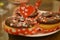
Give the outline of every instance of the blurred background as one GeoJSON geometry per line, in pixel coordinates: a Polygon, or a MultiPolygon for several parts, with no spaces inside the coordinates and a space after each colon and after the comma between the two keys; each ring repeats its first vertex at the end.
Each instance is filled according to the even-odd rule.
{"type": "MultiPolygon", "coordinates": [[[[5,0],[0,0],[0,40],[8,40],[8,35],[3,31],[2,22],[8,17],[12,15],[14,9],[18,6],[19,6],[19,4],[15,4],[9,1],[5,0]]],[[[57,12],[59,11],[60,4],[60,0],[42,0],[41,4],[39,8],[40,10],[44,10],[57,12]]],[[[36,0],[30,0],[29,4],[35,5],[34,4],[36,0]]],[[[59,37],[58,40],[60,39],[59,37]]],[[[60,34],[59,33],[59,35],[60,35],[60,34]]]]}

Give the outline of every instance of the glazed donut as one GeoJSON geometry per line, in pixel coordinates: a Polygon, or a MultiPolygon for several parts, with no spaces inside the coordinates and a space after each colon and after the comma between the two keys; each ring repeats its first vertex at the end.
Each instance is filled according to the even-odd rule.
{"type": "Polygon", "coordinates": [[[48,24],[52,24],[60,22],[60,14],[59,13],[47,12],[46,13],[42,13],[37,19],[37,20],[39,23],[48,24]]]}

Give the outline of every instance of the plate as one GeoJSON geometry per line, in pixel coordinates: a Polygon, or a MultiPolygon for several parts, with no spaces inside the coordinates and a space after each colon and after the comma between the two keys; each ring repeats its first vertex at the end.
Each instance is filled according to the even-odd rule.
{"type": "Polygon", "coordinates": [[[60,29],[57,30],[49,33],[41,33],[33,35],[24,35],[27,37],[41,37],[51,35],[56,33],[60,31],[60,29]]]}
{"type": "MultiPolygon", "coordinates": [[[[24,35],[20,34],[21,36],[30,37],[41,37],[51,35],[56,33],[60,31],[60,29],[57,30],[52,32],[46,33],[40,33],[32,35],[24,35]]],[[[47,11],[39,11],[37,12],[44,13],[49,12],[47,11]]],[[[3,21],[3,23],[4,23],[4,22],[3,21]]]]}

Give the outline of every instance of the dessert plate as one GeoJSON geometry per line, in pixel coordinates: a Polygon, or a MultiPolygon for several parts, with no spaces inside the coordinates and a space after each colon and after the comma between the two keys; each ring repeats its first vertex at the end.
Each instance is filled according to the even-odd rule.
{"type": "Polygon", "coordinates": [[[41,33],[33,35],[25,35],[23,36],[30,37],[41,37],[51,35],[56,33],[60,31],[60,29],[57,30],[49,33],[41,33]]]}
{"type": "MultiPolygon", "coordinates": [[[[46,33],[40,33],[32,35],[26,35],[20,34],[21,36],[30,37],[41,37],[51,35],[56,33],[60,31],[60,29],[56,29],[58,30],[52,32],[46,33]]],[[[40,11],[40,10],[37,12],[44,13],[48,11],[40,11]]],[[[4,23],[5,22],[1,23],[4,24],[4,23]]],[[[3,26],[3,25],[2,24],[2,26],[3,26]]]]}

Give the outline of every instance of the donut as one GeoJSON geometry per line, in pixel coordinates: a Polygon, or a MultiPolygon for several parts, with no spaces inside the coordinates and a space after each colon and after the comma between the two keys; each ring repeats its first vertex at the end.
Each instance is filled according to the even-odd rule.
{"type": "Polygon", "coordinates": [[[16,35],[20,35],[20,33],[24,35],[30,35],[37,34],[39,30],[39,27],[36,26],[36,22],[32,21],[34,20],[30,18],[28,18],[25,20],[21,21],[21,19],[19,18],[14,17],[11,17],[7,18],[4,24],[4,28],[6,32],[8,32],[10,34],[16,35]],[[20,30],[20,31],[19,32],[19,30],[20,30]]]}
{"type": "Polygon", "coordinates": [[[40,29],[41,27],[42,33],[55,31],[55,30],[59,29],[60,21],[60,14],[59,13],[49,12],[41,12],[41,13],[37,19],[37,21],[39,24],[40,29]]]}

